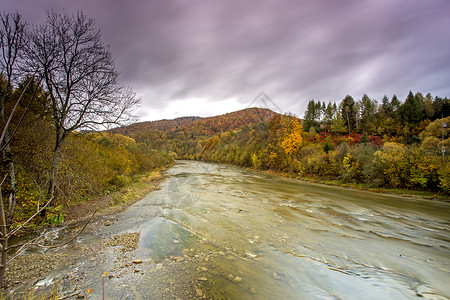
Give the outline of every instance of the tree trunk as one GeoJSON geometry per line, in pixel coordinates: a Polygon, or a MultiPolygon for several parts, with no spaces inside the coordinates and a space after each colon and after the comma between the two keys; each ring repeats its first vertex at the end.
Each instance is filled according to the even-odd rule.
{"type": "MultiPolygon", "coordinates": [[[[8,241],[7,232],[7,225],[6,223],[4,209],[3,204],[3,200],[1,196],[1,189],[0,191],[0,231],[2,236],[0,240],[1,252],[0,278],[0,288],[3,288],[4,284],[5,272],[6,274],[7,256],[8,241]]],[[[1,184],[0,187],[1,188],[1,184]]]]}
{"type": "Polygon", "coordinates": [[[66,135],[63,134],[57,130],[55,147],[54,150],[51,169],[50,176],[48,195],[49,200],[50,199],[55,197],[55,193],[57,185],[57,174],[59,170],[59,163],[60,161],[62,144],[65,139],[66,135]]]}
{"type": "Polygon", "coordinates": [[[10,180],[10,192],[8,209],[7,216],[7,222],[8,226],[11,226],[13,221],[15,205],[16,205],[16,190],[17,192],[16,186],[15,167],[12,158],[12,154],[9,148],[8,144],[5,150],[8,161],[8,169],[10,180]]]}
{"type": "MultiPolygon", "coordinates": [[[[8,168],[8,174],[10,181],[10,193],[7,213],[6,218],[6,224],[11,225],[15,207],[16,201],[16,185],[15,168],[13,160],[13,156],[11,150],[9,142],[10,137],[9,135],[8,128],[4,128],[5,135],[3,141],[7,143],[3,151],[3,162],[5,162],[8,168]]],[[[7,123],[5,109],[6,99],[6,95],[2,95],[1,104],[0,115],[3,125],[5,127],[7,123]]]]}

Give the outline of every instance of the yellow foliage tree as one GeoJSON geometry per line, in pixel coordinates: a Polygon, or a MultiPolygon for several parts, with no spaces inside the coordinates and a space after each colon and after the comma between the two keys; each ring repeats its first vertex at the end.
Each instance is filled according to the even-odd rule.
{"type": "Polygon", "coordinates": [[[303,140],[302,133],[302,126],[297,118],[285,118],[283,121],[283,125],[282,129],[283,131],[283,135],[281,141],[281,146],[286,154],[290,156],[294,155],[300,148],[302,144],[303,140]]]}

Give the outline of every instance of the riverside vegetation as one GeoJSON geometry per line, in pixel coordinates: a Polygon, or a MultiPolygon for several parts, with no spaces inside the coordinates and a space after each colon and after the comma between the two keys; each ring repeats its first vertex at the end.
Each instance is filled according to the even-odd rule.
{"type": "Polygon", "coordinates": [[[385,95],[380,104],[366,94],[357,102],[349,95],[339,103],[323,103],[310,100],[303,119],[288,114],[282,115],[267,109],[251,108],[211,118],[189,118],[139,123],[114,130],[160,151],[177,154],[177,158],[225,163],[282,173],[298,178],[341,185],[410,194],[447,199],[450,192],[450,167],[448,153],[450,146],[450,138],[448,129],[450,106],[449,99],[411,92],[402,103],[394,95],[390,101],[385,95]]]}

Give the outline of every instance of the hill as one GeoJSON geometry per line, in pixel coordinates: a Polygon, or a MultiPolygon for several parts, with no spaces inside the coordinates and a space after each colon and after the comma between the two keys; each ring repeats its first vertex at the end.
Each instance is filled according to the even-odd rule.
{"type": "Polygon", "coordinates": [[[170,120],[163,120],[147,122],[142,122],[119,128],[112,129],[111,132],[118,133],[135,138],[139,139],[142,135],[151,131],[168,132],[184,132],[195,135],[204,135],[208,136],[214,134],[231,130],[237,130],[244,127],[246,125],[252,126],[258,123],[263,122],[267,123],[276,113],[271,110],[263,108],[249,108],[241,110],[217,116],[204,118],[200,117],[182,117],[170,120]]]}
{"type": "Polygon", "coordinates": [[[112,129],[111,128],[110,132],[117,133],[129,136],[134,134],[138,132],[143,132],[151,130],[157,130],[164,131],[176,129],[177,127],[187,125],[195,121],[204,118],[198,117],[191,116],[187,117],[181,117],[174,119],[169,120],[165,119],[156,121],[151,121],[135,123],[130,125],[112,129]]]}

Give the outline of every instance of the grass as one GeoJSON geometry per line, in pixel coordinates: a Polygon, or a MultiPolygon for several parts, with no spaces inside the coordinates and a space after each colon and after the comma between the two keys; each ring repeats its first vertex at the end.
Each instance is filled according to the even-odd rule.
{"type": "Polygon", "coordinates": [[[361,190],[365,190],[376,193],[385,194],[392,194],[401,196],[406,197],[418,197],[430,200],[450,201],[449,195],[443,195],[437,194],[433,192],[420,190],[416,190],[397,188],[371,187],[366,184],[346,182],[342,180],[336,179],[331,179],[319,177],[311,175],[305,175],[297,176],[293,174],[285,172],[280,171],[268,170],[263,170],[251,168],[246,168],[255,171],[262,172],[279,176],[298,179],[298,180],[312,183],[336,186],[361,190]]]}
{"type": "Polygon", "coordinates": [[[104,215],[117,213],[138,201],[152,191],[159,189],[159,184],[163,177],[162,172],[165,168],[161,169],[156,169],[148,173],[134,176],[133,180],[129,180],[126,185],[114,191],[109,191],[97,197],[93,197],[65,205],[64,208],[65,221],[73,221],[87,219],[94,212],[97,207],[99,208],[97,215],[104,215]]]}
{"type": "Polygon", "coordinates": [[[399,195],[405,197],[418,197],[426,199],[431,199],[443,201],[449,201],[449,197],[445,195],[440,195],[432,192],[426,191],[397,188],[372,187],[365,184],[357,183],[351,183],[336,179],[327,179],[311,176],[302,176],[297,177],[297,179],[308,182],[328,185],[337,186],[356,189],[361,190],[366,190],[372,192],[378,193],[399,195]]]}

